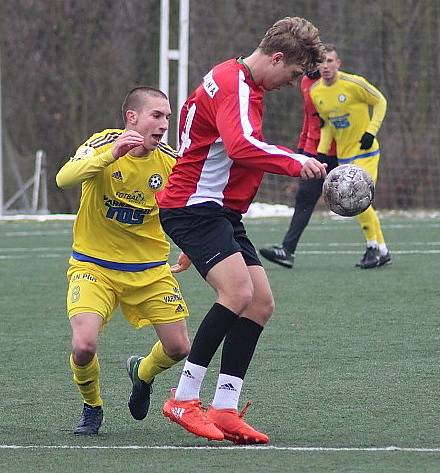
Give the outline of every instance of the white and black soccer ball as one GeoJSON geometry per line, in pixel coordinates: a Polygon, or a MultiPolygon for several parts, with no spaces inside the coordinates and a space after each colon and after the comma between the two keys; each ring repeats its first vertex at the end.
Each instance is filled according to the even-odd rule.
{"type": "Polygon", "coordinates": [[[337,167],[329,172],[324,182],[322,194],[327,204],[332,211],[342,216],[354,216],[359,214],[366,210],[371,204],[374,197],[375,187],[372,179],[368,172],[357,166],[349,164],[345,164],[337,167]]]}

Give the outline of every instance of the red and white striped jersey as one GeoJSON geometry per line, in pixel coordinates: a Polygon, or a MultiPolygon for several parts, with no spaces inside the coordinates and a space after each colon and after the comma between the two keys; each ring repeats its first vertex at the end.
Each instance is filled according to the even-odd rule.
{"type": "Polygon", "coordinates": [[[202,82],[183,106],[180,117],[180,147],[176,164],[165,188],[155,196],[161,208],[178,208],[208,202],[215,202],[220,205],[241,213],[246,212],[256,193],[265,172],[294,176],[298,176],[307,157],[295,154],[288,148],[269,144],[263,141],[262,128],[263,102],[264,90],[255,84],[247,67],[236,59],[231,59],[214,67],[204,78],[202,82]]]}

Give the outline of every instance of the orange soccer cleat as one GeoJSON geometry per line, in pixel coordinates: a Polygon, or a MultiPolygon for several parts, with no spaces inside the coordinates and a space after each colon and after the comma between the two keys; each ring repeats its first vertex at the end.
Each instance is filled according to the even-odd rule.
{"type": "Polygon", "coordinates": [[[189,432],[197,436],[206,438],[209,440],[223,441],[225,437],[221,430],[220,431],[207,416],[206,411],[202,408],[201,401],[198,399],[181,401],[174,399],[174,394],[172,390],[172,396],[165,402],[162,413],[172,421],[180,425],[189,432]]]}
{"type": "Polygon", "coordinates": [[[222,431],[226,440],[229,440],[237,444],[265,444],[269,442],[269,437],[253,428],[242,419],[251,403],[249,401],[240,414],[234,409],[216,409],[211,406],[208,410],[207,413],[208,418],[214,423],[216,427],[222,431]]]}

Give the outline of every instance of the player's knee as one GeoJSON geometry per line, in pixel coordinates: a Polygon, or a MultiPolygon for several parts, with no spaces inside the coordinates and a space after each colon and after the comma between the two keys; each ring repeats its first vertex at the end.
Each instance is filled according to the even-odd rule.
{"type": "Polygon", "coordinates": [[[262,324],[264,325],[269,320],[273,313],[275,308],[275,302],[273,297],[267,297],[261,302],[260,307],[260,319],[262,324]]]}
{"type": "Polygon", "coordinates": [[[237,285],[230,288],[226,291],[219,292],[218,302],[223,305],[227,307],[231,310],[237,314],[243,313],[248,306],[252,304],[254,294],[252,285],[246,284],[237,285]]]}
{"type": "Polygon", "coordinates": [[[76,364],[83,366],[89,363],[93,358],[96,353],[97,348],[97,344],[96,340],[86,339],[74,339],[72,343],[72,350],[74,358],[76,364]]]}
{"type": "Polygon", "coordinates": [[[233,304],[236,308],[234,311],[235,313],[240,314],[252,303],[253,297],[253,289],[250,287],[246,287],[232,296],[233,304]]]}

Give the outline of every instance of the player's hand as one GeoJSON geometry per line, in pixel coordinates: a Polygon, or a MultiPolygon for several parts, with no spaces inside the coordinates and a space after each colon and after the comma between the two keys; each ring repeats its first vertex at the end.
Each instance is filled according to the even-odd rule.
{"type": "Polygon", "coordinates": [[[122,133],[116,140],[111,150],[112,154],[116,160],[128,153],[130,150],[139,146],[143,146],[144,140],[142,135],[136,131],[132,130],[129,130],[122,133]]]}
{"type": "Polygon", "coordinates": [[[187,255],[182,252],[181,252],[178,258],[178,259],[177,263],[171,266],[171,272],[174,273],[179,273],[186,270],[190,267],[191,263],[191,261],[187,255]]]}
{"type": "Polygon", "coordinates": [[[316,158],[309,158],[304,164],[300,174],[301,178],[306,180],[315,178],[318,179],[324,179],[327,174],[326,169],[328,164],[319,162],[316,158]]]}
{"type": "Polygon", "coordinates": [[[360,142],[361,144],[360,149],[363,150],[367,150],[371,148],[373,144],[375,136],[367,132],[365,132],[361,138],[360,142]]]}

